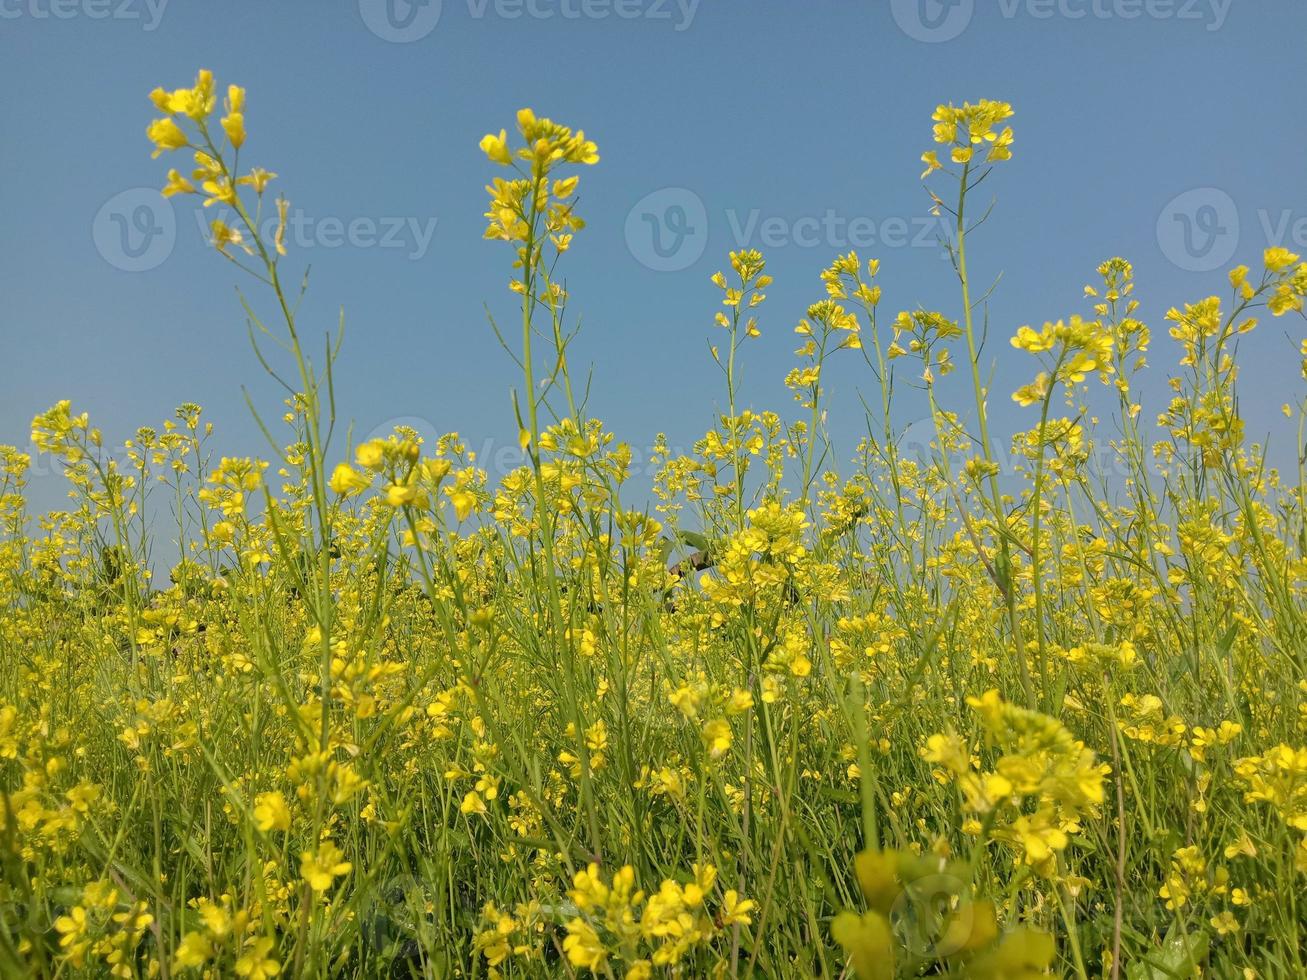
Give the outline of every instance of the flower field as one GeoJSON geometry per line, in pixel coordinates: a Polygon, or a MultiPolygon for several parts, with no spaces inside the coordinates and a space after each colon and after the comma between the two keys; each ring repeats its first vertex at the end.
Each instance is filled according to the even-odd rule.
{"type": "MultiPolygon", "coordinates": [[[[501,261],[508,284],[495,327],[521,375],[513,408],[526,465],[494,481],[455,433],[425,443],[412,429],[352,444],[333,397],[342,340],[297,321],[302,272],[285,242],[289,179],[248,163],[245,92],[201,71],[192,87],[155,91],[148,135],[165,193],[214,203],[215,291],[236,277],[257,365],[284,385],[284,407],[251,406],[269,440],[267,459],[229,457],[196,404],[116,445],[71,401],[35,417],[32,444],[61,462],[71,501],[60,513],[32,514],[24,497],[29,455],[0,446],[0,975],[52,977],[684,977],[1265,978],[1307,976],[1307,492],[1303,472],[1277,473],[1241,421],[1237,345],[1302,327],[1307,263],[1282,247],[1216,278],[1207,297],[1180,297],[1162,325],[1141,322],[1131,263],[1107,259],[1063,321],[1015,328],[989,325],[966,263],[988,217],[975,188],[1014,153],[1011,106],[989,100],[937,109],[921,175],[954,233],[933,309],[894,307],[874,256],[835,255],[801,317],[768,306],[765,257],[738,250],[713,279],[721,304],[705,312],[725,407],[688,454],[656,445],[652,480],[634,474],[631,447],[588,414],[564,282],[569,250],[586,243],[577,187],[600,150],[585,134],[522,109],[512,127],[485,136],[488,262],[501,261]],[[742,404],[740,381],[759,335],[797,320],[791,404],[763,411],[742,404]],[[863,363],[866,417],[857,447],[832,445],[822,373],[833,358],[863,363]],[[926,394],[934,434],[927,449],[904,446],[894,400],[908,386],[926,394]],[[1029,384],[991,392],[985,364],[996,356],[1027,366],[1029,384]],[[1025,409],[1023,432],[991,432],[990,403],[1011,397],[1025,409]],[[1145,405],[1140,380],[1150,371],[1170,379],[1165,402],[1145,405]],[[171,540],[182,558],[170,569],[153,559],[171,540]]],[[[1285,394],[1285,440],[1302,446],[1307,388],[1285,394]]]]}

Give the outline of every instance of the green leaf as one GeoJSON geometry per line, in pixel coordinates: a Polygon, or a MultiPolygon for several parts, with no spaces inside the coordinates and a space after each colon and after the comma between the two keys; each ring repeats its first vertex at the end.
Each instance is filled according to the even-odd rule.
{"type": "Polygon", "coordinates": [[[1126,974],[1128,980],[1187,980],[1198,975],[1199,967],[1206,958],[1209,948],[1209,936],[1204,932],[1190,934],[1179,931],[1178,926],[1172,926],[1160,948],[1152,951],[1139,960],[1127,965],[1126,974]]]}

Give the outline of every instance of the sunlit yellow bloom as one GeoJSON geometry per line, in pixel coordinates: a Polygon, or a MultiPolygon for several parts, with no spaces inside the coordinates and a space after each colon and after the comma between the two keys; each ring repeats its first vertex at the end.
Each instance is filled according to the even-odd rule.
{"type": "Polygon", "coordinates": [[[232,112],[221,118],[221,125],[233,147],[239,149],[245,141],[246,137],[243,112],[232,112]]]}
{"type": "Polygon", "coordinates": [[[492,162],[504,165],[512,164],[512,157],[507,144],[507,134],[505,130],[501,130],[498,136],[491,134],[485,135],[480,144],[480,148],[492,162]]]}
{"type": "Polygon", "coordinates": [[[716,719],[708,722],[703,726],[702,735],[704,746],[712,758],[719,758],[729,751],[732,741],[732,733],[729,723],[723,719],[716,719]]]}
{"type": "Polygon", "coordinates": [[[455,510],[456,518],[460,521],[466,520],[470,515],[475,505],[475,498],[471,493],[461,490],[452,490],[449,494],[449,499],[455,510]]]}
{"type": "Polygon", "coordinates": [[[356,450],[356,459],[359,465],[366,469],[377,469],[383,464],[385,457],[385,443],[381,440],[372,440],[358,446],[356,450]]]}
{"type": "Polygon", "coordinates": [[[261,832],[286,831],[290,829],[291,815],[283,794],[276,791],[260,793],[256,798],[253,813],[255,824],[261,832]]]}
{"type": "Polygon", "coordinates": [[[270,956],[274,943],[273,938],[261,937],[254,940],[237,959],[234,967],[237,975],[250,980],[267,980],[280,974],[281,970],[280,962],[270,956]]]}
{"type": "Polygon", "coordinates": [[[335,494],[346,495],[360,491],[369,487],[370,481],[366,476],[360,473],[347,463],[340,463],[335,468],[329,481],[329,487],[335,494]]]}
{"type": "Polygon", "coordinates": [[[301,873],[304,879],[315,892],[324,892],[330,889],[335,878],[349,873],[352,868],[352,863],[342,860],[344,855],[334,843],[328,841],[321,844],[316,853],[306,851],[301,854],[301,873]]]}
{"type": "Polygon", "coordinates": [[[191,931],[186,934],[178,945],[175,954],[175,962],[177,966],[185,968],[197,967],[202,965],[212,957],[214,952],[213,944],[203,932],[191,931]]]}
{"type": "Polygon", "coordinates": [[[219,219],[212,222],[211,229],[212,243],[219,252],[225,253],[227,248],[232,245],[243,246],[244,237],[239,230],[228,225],[223,221],[219,219]]]}
{"type": "Polygon", "coordinates": [[[166,117],[151,122],[147,130],[147,136],[156,147],[151,156],[157,158],[161,153],[179,149],[184,147],[189,143],[186,135],[172,118],[166,117]]]}
{"type": "Polygon", "coordinates": [[[1264,255],[1264,263],[1268,271],[1277,272],[1287,268],[1299,260],[1300,256],[1281,246],[1274,246],[1266,249],[1264,255]]]}
{"type": "Polygon", "coordinates": [[[162,190],[163,196],[168,197],[181,193],[195,193],[195,186],[175,169],[169,169],[168,174],[168,182],[162,190]]]}
{"type": "Polygon", "coordinates": [[[563,948],[571,964],[576,967],[598,972],[602,969],[607,957],[607,952],[594,929],[582,919],[570,919],[566,925],[567,935],[563,942],[563,948]]]}

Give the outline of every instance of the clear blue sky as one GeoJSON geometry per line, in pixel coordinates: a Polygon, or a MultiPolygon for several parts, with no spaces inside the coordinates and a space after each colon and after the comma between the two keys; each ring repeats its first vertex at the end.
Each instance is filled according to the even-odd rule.
{"type": "MultiPolygon", "coordinates": [[[[1173,354],[1162,317],[1168,306],[1224,290],[1224,268],[1256,260],[1270,240],[1307,252],[1307,134],[1298,117],[1306,60],[1307,5],[1297,0],[700,0],[446,0],[412,8],[403,0],[205,4],[183,0],[0,0],[0,205],[0,441],[26,446],[31,415],[69,397],[115,440],[163,419],[184,399],[204,404],[225,455],[264,451],[240,394],[244,382],[269,415],[279,406],[248,348],[233,286],[241,280],[201,242],[191,199],[174,198],[170,239],[165,212],[143,212],[131,189],[160,186],[167,161],[149,159],[150,88],[188,84],[200,65],[248,88],[246,160],[271,168],[305,222],[288,262],[314,267],[304,324],[326,330],[344,306],[348,336],[338,381],[341,410],[364,434],[394,418],[423,418],[428,431],[459,430],[473,447],[514,436],[508,393],[517,376],[486,325],[484,304],[508,318],[507,248],[480,240],[488,166],[476,144],[526,105],[588,132],[604,160],[583,174],[581,211],[588,221],[566,273],[584,330],[575,355],[596,368],[591,408],[625,439],[643,446],[660,430],[681,446],[702,434],[721,400],[720,377],[705,353],[718,294],[707,280],[732,247],[763,247],[776,280],[746,363],[748,398],[760,407],[794,408],[781,380],[793,361],[793,324],[822,292],[816,274],[853,236],[877,241],[858,250],[881,258],[886,312],[923,305],[958,316],[956,285],[937,248],[913,246],[929,204],[917,177],[935,103],[994,97],[1015,104],[1016,157],[987,184],[999,207],[973,243],[976,281],[1004,276],[990,306],[998,430],[1029,421],[1007,398],[1033,366],[1005,342],[1017,326],[1088,310],[1080,292],[1101,260],[1120,253],[1135,262],[1143,311],[1155,332],[1153,417],[1173,354]],[[658,251],[646,212],[664,221],[658,251]]],[[[1303,322],[1292,317],[1266,323],[1244,343],[1244,409],[1253,433],[1273,426],[1279,404],[1299,391],[1295,350],[1303,322]]],[[[875,384],[851,355],[828,377],[846,455],[859,429],[857,393],[875,384]]],[[[57,503],[60,481],[37,477],[37,502],[57,503]]],[[[953,404],[967,405],[965,377],[953,376],[953,404]]]]}

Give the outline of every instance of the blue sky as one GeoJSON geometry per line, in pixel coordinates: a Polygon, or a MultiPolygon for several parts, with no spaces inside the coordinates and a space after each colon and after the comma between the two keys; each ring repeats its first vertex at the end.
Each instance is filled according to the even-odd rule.
{"type": "MultiPolygon", "coordinates": [[[[486,325],[486,309],[510,319],[506,247],[481,241],[484,184],[493,173],[476,144],[526,105],[585,131],[599,143],[603,163],[583,173],[580,210],[590,223],[567,260],[573,312],[584,320],[574,357],[595,369],[590,409],[638,448],[662,431],[682,447],[703,433],[723,399],[720,376],[706,354],[718,295],[708,278],[733,247],[762,247],[776,280],[762,315],[763,337],[746,349],[746,400],[792,412],[782,378],[794,362],[792,325],[821,293],[817,272],[851,245],[880,260],[886,313],[922,306],[958,316],[957,284],[933,239],[918,157],[929,145],[931,109],[940,101],[994,98],[1014,103],[1015,157],[985,185],[998,207],[971,243],[974,280],[1002,279],[989,306],[997,430],[1031,422],[1007,397],[1034,366],[1005,343],[1017,326],[1088,310],[1080,292],[1100,261],[1120,253],[1135,262],[1142,312],[1156,335],[1148,418],[1155,414],[1174,355],[1162,316],[1169,306],[1224,290],[1224,270],[1276,243],[1307,252],[1306,134],[1294,115],[1303,79],[1307,8],[1300,0],[514,0],[355,0],[204,4],[189,0],[0,0],[0,207],[0,441],[26,446],[31,415],[69,397],[116,441],[194,399],[218,428],[215,445],[228,456],[264,452],[240,388],[275,416],[279,397],[249,352],[234,286],[256,289],[204,246],[192,200],[155,201],[167,161],[149,159],[150,88],[187,85],[200,65],[248,88],[246,161],[273,169],[299,220],[288,268],[313,267],[302,323],[314,333],[330,329],[343,306],[348,330],[338,379],[340,410],[364,434],[397,419],[417,419],[427,432],[459,431],[473,448],[514,442],[509,393],[517,374],[486,325]]],[[[1267,320],[1243,345],[1244,408],[1252,434],[1275,428],[1287,454],[1293,451],[1277,406],[1300,393],[1296,355],[1301,319],[1267,320]]],[[[861,360],[849,355],[827,379],[845,456],[861,428],[858,394],[875,388],[861,360]]],[[[33,493],[39,505],[56,505],[62,488],[39,467],[33,493]]],[[[966,377],[950,377],[944,398],[961,409],[969,403],[966,377]]]]}

